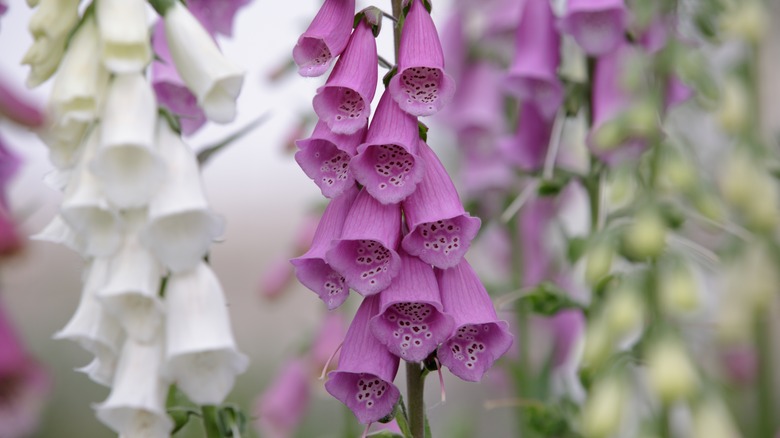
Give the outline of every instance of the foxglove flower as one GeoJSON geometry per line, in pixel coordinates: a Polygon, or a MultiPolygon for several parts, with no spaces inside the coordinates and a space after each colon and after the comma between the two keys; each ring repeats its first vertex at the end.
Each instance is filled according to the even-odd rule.
{"type": "Polygon", "coordinates": [[[438,348],[438,358],[452,373],[466,381],[479,381],[485,373],[499,357],[508,351],[513,341],[506,321],[499,321],[489,295],[468,262],[463,260],[456,267],[437,271],[437,278],[441,293],[444,310],[454,318],[456,329],[454,334],[438,348]]]}
{"type": "Polygon", "coordinates": [[[121,208],[139,207],[147,204],[158,189],[165,175],[165,165],[156,149],[155,140],[155,131],[157,115],[155,97],[150,85],[140,72],[115,76],[111,82],[102,115],[100,134],[100,144],[91,169],[100,183],[102,191],[110,202],[121,208]]]}
{"type": "Polygon", "coordinates": [[[221,403],[234,385],[235,376],[244,372],[248,365],[248,359],[236,347],[231,328],[227,307],[221,286],[214,273],[205,263],[201,262],[197,267],[185,272],[172,274],[168,280],[166,292],[166,346],[164,372],[194,403],[212,405],[221,403]]]}
{"type": "Polygon", "coordinates": [[[542,169],[546,157],[554,120],[543,117],[536,105],[525,101],[522,105],[521,114],[518,129],[514,137],[504,139],[499,143],[499,147],[506,159],[514,164],[520,169],[528,171],[536,171],[542,169]]]}
{"type": "Polygon", "coordinates": [[[92,362],[83,367],[74,370],[85,374],[94,382],[107,387],[111,387],[113,383],[116,372],[117,364],[119,358],[118,354],[109,351],[105,351],[100,355],[95,357],[92,362]]]}
{"type": "Polygon", "coordinates": [[[331,248],[331,242],[341,237],[343,227],[348,214],[358,193],[358,189],[354,186],[347,190],[341,195],[333,199],[325,210],[316,231],[310,248],[304,255],[290,260],[295,267],[297,279],[305,286],[316,293],[327,306],[330,311],[341,305],[349,297],[349,288],[343,275],[334,270],[325,260],[326,252],[331,248]]]}
{"type": "Polygon", "coordinates": [[[235,16],[239,9],[249,4],[251,0],[188,0],[187,6],[194,16],[201,22],[208,32],[213,35],[220,34],[227,36],[232,36],[233,22],[235,16]]]}
{"type": "Polygon", "coordinates": [[[398,54],[398,73],[390,80],[388,91],[402,110],[414,116],[426,116],[434,114],[443,108],[453,97],[455,90],[454,80],[444,71],[444,56],[438,34],[432,19],[422,4],[422,0],[412,0],[410,9],[404,21],[398,54]]]}
{"type": "Polygon", "coordinates": [[[379,312],[379,297],[372,296],[364,299],[349,328],[345,337],[337,370],[329,373],[325,388],[330,394],[343,403],[354,413],[360,423],[366,424],[377,421],[391,413],[400,396],[400,392],[392,383],[397,372],[399,359],[390,353],[370,332],[369,321],[379,312]]]}
{"type": "Polygon", "coordinates": [[[355,11],[355,0],[325,0],[320,9],[305,32],[300,36],[296,45],[293,50],[293,59],[299,68],[298,72],[301,76],[310,77],[321,76],[328,68],[332,60],[343,52],[349,39],[355,11]]]}
{"type": "Polygon", "coordinates": [[[262,435],[269,438],[285,438],[293,436],[295,430],[302,420],[310,401],[311,395],[311,386],[309,374],[305,363],[301,360],[294,360],[282,366],[279,374],[275,376],[271,384],[257,401],[255,411],[257,418],[258,428],[262,435]]]}
{"type": "Polygon", "coordinates": [[[206,199],[195,153],[181,139],[164,120],[159,119],[157,130],[157,143],[162,157],[169,169],[166,178],[149,204],[148,223],[141,235],[141,242],[167,267],[176,272],[194,268],[207,252],[211,243],[223,230],[223,221],[212,212],[206,199]]]}
{"type": "Polygon", "coordinates": [[[324,85],[318,89],[313,101],[313,107],[319,118],[325,122],[334,133],[343,134],[352,134],[364,127],[370,114],[370,106],[376,90],[378,71],[378,61],[376,43],[370,25],[363,19],[354,30],[344,51],[324,85]]]}
{"type": "Polygon", "coordinates": [[[27,86],[31,88],[36,87],[47,80],[56,70],[64,53],[68,34],[78,22],[79,17],[78,12],[79,0],[41,0],[30,20],[28,27],[35,40],[22,59],[22,64],[30,65],[31,69],[27,81],[27,86]]]}
{"type": "Polygon", "coordinates": [[[425,175],[415,191],[402,204],[406,222],[410,232],[404,236],[402,246],[407,252],[438,268],[444,269],[455,266],[462,259],[479,229],[481,222],[479,218],[471,217],[464,209],[457,192],[446,170],[430,147],[419,139],[419,150],[425,164],[425,175]]]}
{"type": "Polygon", "coordinates": [[[338,362],[338,351],[343,340],[347,328],[344,319],[344,315],[339,312],[328,312],[323,318],[316,332],[316,336],[312,342],[308,355],[313,369],[318,370],[330,365],[335,367],[338,362]]]}
{"type": "Polygon", "coordinates": [[[49,149],[49,159],[56,168],[61,169],[68,169],[74,167],[81,153],[82,146],[87,133],[89,132],[89,123],[70,119],[56,121],[39,133],[40,138],[49,149]]]}
{"type": "Polygon", "coordinates": [[[114,73],[134,73],[141,72],[151,60],[152,54],[149,39],[149,28],[147,23],[146,2],[142,0],[97,0],[96,5],[96,17],[100,33],[101,55],[103,62],[107,69],[114,73]]]}
{"type": "Polygon", "coordinates": [[[325,197],[330,198],[336,197],[355,184],[355,179],[349,166],[351,158],[356,155],[358,145],[364,141],[366,133],[365,126],[352,134],[337,134],[330,131],[325,122],[319,121],[315,127],[313,134],[307,139],[296,141],[299,150],[295,155],[295,159],[304,171],[318,186],[325,197]]]}
{"type": "Polygon", "coordinates": [[[563,86],[558,79],[556,73],[560,60],[560,37],[555,25],[555,19],[549,0],[526,0],[521,19],[517,29],[514,60],[508,74],[507,85],[509,90],[521,99],[531,101],[537,105],[542,115],[546,118],[552,118],[563,100],[564,94],[563,86]]]}
{"type": "Polygon", "coordinates": [[[522,286],[527,287],[532,287],[551,277],[551,267],[553,263],[552,255],[546,245],[548,240],[546,231],[550,223],[554,221],[556,213],[555,202],[554,198],[546,197],[540,197],[528,201],[517,217],[517,225],[520,231],[522,261],[522,286]]]}
{"type": "Polygon", "coordinates": [[[157,58],[152,62],[151,71],[151,81],[159,105],[167,109],[179,117],[182,133],[186,135],[191,135],[201,128],[206,122],[206,115],[198,105],[197,99],[187,87],[176,69],[168,47],[163,20],[159,20],[153,29],[152,42],[154,52],[157,58]]]}
{"type": "Polygon", "coordinates": [[[602,56],[614,50],[622,43],[629,18],[629,14],[623,0],[568,0],[565,14],[561,22],[562,29],[573,36],[576,41],[587,54],[593,56],[602,56]]]}
{"type": "Polygon", "coordinates": [[[219,50],[213,39],[186,7],[179,2],[173,2],[172,6],[166,11],[164,17],[166,37],[171,57],[183,81],[196,97],[199,104],[209,119],[218,123],[228,123],[236,117],[236,99],[242,87],[244,74],[241,70],[228,62],[219,50]]]}
{"type": "Polygon", "coordinates": [[[333,240],[331,249],[327,251],[325,258],[328,264],[345,278],[347,284],[362,295],[367,296],[375,294],[386,288],[398,273],[400,268],[400,259],[396,251],[400,238],[401,217],[399,205],[384,205],[375,200],[364,188],[357,196],[345,220],[340,238],[333,240]]]}
{"type": "Polygon", "coordinates": [[[0,118],[6,118],[17,124],[33,128],[38,128],[44,124],[44,115],[39,109],[17,94],[10,82],[6,81],[0,77],[0,118]]]}
{"type": "Polygon", "coordinates": [[[61,244],[75,252],[81,254],[85,252],[85,239],[77,234],[63,219],[61,215],[57,214],[52,219],[40,232],[30,237],[33,240],[37,240],[61,244]]]}
{"type": "Polygon", "coordinates": [[[391,204],[399,202],[411,194],[424,175],[423,165],[418,153],[418,127],[415,118],[402,111],[386,91],[380,99],[376,112],[367,133],[366,142],[357,147],[358,154],[350,161],[350,167],[355,177],[373,197],[383,204],[391,204]]]}
{"type": "Polygon", "coordinates": [[[409,362],[421,362],[453,333],[454,323],[452,318],[443,312],[439,290],[433,270],[430,265],[417,258],[401,252],[401,271],[389,287],[380,294],[380,305],[379,314],[371,319],[371,330],[375,337],[392,353],[409,362]]]}
{"type": "Polygon", "coordinates": [[[260,276],[259,283],[259,288],[260,296],[265,299],[272,300],[277,298],[283,294],[293,277],[293,271],[287,256],[280,256],[271,261],[266,267],[260,276]]]}
{"type": "Polygon", "coordinates": [[[445,117],[445,122],[459,133],[470,131],[492,134],[498,134],[503,128],[502,120],[494,116],[503,110],[503,94],[500,85],[501,74],[495,65],[486,61],[480,61],[468,66],[463,75],[453,101],[440,116],[445,117]]]}
{"type": "Polygon", "coordinates": [[[561,394],[568,393],[573,400],[581,401],[585,396],[584,390],[578,376],[578,372],[585,340],[584,334],[586,320],[581,310],[564,310],[553,316],[550,320],[550,328],[553,334],[554,341],[552,355],[552,384],[561,394]]]}
{"type": "Polygon", "coordinates": [[[159,371],[162,359],[162,340],[159,333],[153,343],[140,343],[131,339],[127,340],[122,350],[111,392],[106,400],[95,407],[98,419],[123,436],[157,438],[169,437],[174,424],[167,414],[165,404],[169,383],[160,377],[159,371]]]}

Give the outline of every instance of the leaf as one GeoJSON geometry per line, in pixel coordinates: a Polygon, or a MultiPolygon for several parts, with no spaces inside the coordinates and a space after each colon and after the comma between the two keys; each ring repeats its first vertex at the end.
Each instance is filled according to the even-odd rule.
{"type": "Polygon", "coordinates": [[[404,438],[413,438],[409,425],[405,405],[403,400],[403,396],[400,396],[398,401],[394,409],[395,413],[395,418],[397,423],[403,434],[404,438]]]}
{"type": "Polygon", "coordinates": [[[400,435],[387,430],[382,430],[380,431],[374,432],[367,435],[368,437],[385,438],[404,438],[403,435],[400,435]]]}
{"type": "Polygon", "coordinates": [[[200,165],[202,166],[216,153],[225,147],[244,136],[262,124],[269,118],[269,114],[265,113],[236,132],[223,140],[213,145],[201,149],[197,154],[197,158],[200,165]]]}
{"type": "Polygon", "coordinates": [[[524,296],[520,298],[520,303],[532,312],[542,315],[551,316],[556,314],[563,309],[572,308],[579,308],[583,310],[584,306],[568,297],[565,293],[554,284],[547,282],[543,282],[524,296]]]}

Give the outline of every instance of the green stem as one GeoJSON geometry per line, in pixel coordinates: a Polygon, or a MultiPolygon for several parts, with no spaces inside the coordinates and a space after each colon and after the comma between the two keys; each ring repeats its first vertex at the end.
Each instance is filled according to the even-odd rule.
{"type": "Polygon", "coordinates": [[[148,0],[148,2],[155,10],[160,16],[165,16],[166,12],[178,1],[176,0],[148,0]]]}
{"type": "MultiPolygon", "coordinates": [[[[517,326],[519,352],[519,358],[516,364],[517,368],[513,374],[515,382],[515,390],[518,397],[525,397],[529,392],[530,365],[528,357],[529,334],[527,328],[528,316],[526,307],[518,300],[515,305],[517,326]]],[[[512,220],[509,224],[510,236],[512,244],[512,262],[511,285],[513,290],[519,290],[523,285],[523,275],[524,257],[531,256],[522,253],[522,239],[517,220],[512,220]]],[[[527,426],[524,406],[518,405],[515,414],[518,435],[524,437],[530,436],[530,431],[527,426]]]]}
{"type": "Polygon", "coordinates": [[[403,11],[402,0],[392,0],[392,15],[396,18],[396,22],[394,26],[394,40],[395,58],[397,62],[400,45],[401,31],[403,23],[403,19],[402,14],[403,11]]]}
{"type": "Polygon", "coordinates": [[[213,405],[206,405],[201,407],[202,411],[202,415],[204,428],[205,432],[207,438],[222,438],[222,434],[219,427],[218,422],[218,418],[217,407],[213,405]]]}
{"type": "Polygon", "coordinates": [[[420,363],[406,362],[407,395],[406,400],[408,404],[409,427],[413,438],[425,438],[425,432],[424,391],[424,386],[425,374],[422,369],[420,363]]]}
{"type": "Polygon", "coordinates": [[[756,317],[755,324],[755,343],[758,359],[758,387],[756,392],[757,400],[757,421],[758,433],[756,436],[762,438],[768,438],[772,436],[774,432],[773,421],[775,413],[773,391],[774,386],[772,362],[772,345],[769,320],[766,309],[761,309],[756,317]]]}
{"type": "Polygon", "coordinates": [[[660,438],[671,438],[671,434],[669,412],[669,407],[667,404],[663,404],[663,405],[660,409],[658,420],[659,422],[659,430],[658,430],[660,438]]]}

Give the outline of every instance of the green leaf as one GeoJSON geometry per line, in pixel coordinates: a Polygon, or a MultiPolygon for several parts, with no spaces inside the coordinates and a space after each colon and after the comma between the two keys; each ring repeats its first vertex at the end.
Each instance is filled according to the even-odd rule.
{"type": "Polygon", "coordinates": [[[216,153],[225,147],[244,136],[259,126],[267,120],[270,115],[267,113],[262,115],[239,130],[218,143],[206,147],[200,150],[197,154],[197,158],[200,165],[202,166],[216,153]]]}
{"type": "Polygon", "coordinates": [[[221,406],[217,413],[217,423],[223,436],[228,437],[240,437],[245,432],[247,423],[245,414],[241,411],[239,407],[232,404],[221,406]],[[239,434],[234,434],[235,430],[239,434]]]}
{"type": "Polygon", "coordinates": [[[570,178],[568,175],[562,174],[557,174],[550,179],[540,181],[539,185],[537,189],[537,193],[542,197],[547,196],[556,196],[568,185],[570,178]]]}
{"type": "Polygon", "coordinates": [[[405,438],[401,435],[385,430],[381,430],[383,431],[378,431],[367,435],[368,437],[385,438],[405,438]]]}
{"type": "Polygon", "coordinates": [[[528,427],[540,436],[549,437],[574,437],[564,413],[559,410],[556,406],[535,403],[523,406],[524,415],[523,417],[528,427]]]}
{"type": "Polygon", "coordinates": [[[584,254],[587,247],[587,239],[582,237],[574,237],[569,239],[568,243],[567,252],[567,257],[568,261],[572,264],[576,263],[584,254]]]}
{"type": "Polygon", "coordinates": [[[550,316],[554,315],[563,309],[572,308],[577,308],[584,309],[583,305],[569,298],[565,293],[554,284],[547,282],[543,282],[519,300],[520,304],[524,306],[530,311],[541,315],[550,316]]]}
{"type": "Polygon", "coordinates": [[[388,71],[384,76],[382,80],[383,83],[384,85],[386,89],[389,85],[390,80],[397,74],[397,66],[393,66],[393,68],[388,71]]]}
{"type": "Polygon", "coordinates": [[[395,413],[395,418],[397,423],[403,434],[404,438],[413,438],[409,425],[405,405],[403,400],[403,396],[400,396],[398,401],[394,409],[395,413]]]}
{"type": "Polygon", "coordinates": [[[428,126],[419,121],[418,122],[418,128],[419,138],[423,140],[425,142],[427,142],[427,134],[429,129],[428,126]]]}

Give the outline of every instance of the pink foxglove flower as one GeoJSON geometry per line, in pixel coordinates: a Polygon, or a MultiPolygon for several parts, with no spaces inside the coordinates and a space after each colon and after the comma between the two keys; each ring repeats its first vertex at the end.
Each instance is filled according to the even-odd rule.
{"type": "Polygon", "coordinates": [[[526,101],[522,104],[519,124],[516,134],[499,142],[499,147],[506,159],[522,170],[531,171],[541,170],[544,165],[554,120],[543,117],[536,105],[526,101]]]}
{"type": "Polygon", "coordinates": [[[0,78],[0,118],[6,118],[18,124],[36,129],[44,124],[44,115],[39,109],[17,93],[13,86],[2,78],[0,78]]]}
{"type": "Polygon", "coordinates": [[[696,92],[686,84],[676,75],[672,75],[668,77],[666,87],[664,104],[666,111],[685,102],[693,97],[696,92]]]}
{"type": "Polygon", "coordinates": [[[418,126],[415,118],[402,111],[386,91],[380,99],[376,112],[367,133],[366,142],[358,147],[358,154],[350,161],[350,167],[355,177],[375,199],[384,204],[398,203],[412,193],[423,176],[423,166],[418,154],[418,126]]]}
{"type": "Polygon", "coordinates": [[[152,59],[152,53],[149,38],[149,27],[147,23],[147,6],[144,0],[97,0],[96,5],[96,17],[100,35],[101,53],[102,60],[107,69],[116,74],[141,72],[152,59]]]}
{"type": "Polygon", "coordinates": [[[390,414],[401,394],[393,383],[399,364],[399,359],[388,351],[371,333],[369,322],[379,311],[379,297],[372,296],[364,299],[355,316],[345,337],[337,370],[329,373],[325,388],[329,393],[348,407],[363,424],[374,422],[390,414]]]}
{"type": "Polygon", "coordinates": [[[432,19],[422,4],[422,0],[412,0],[410,9],[405,19],[402,31],[398,56],[398,72],[390,81],[388,91],[402,110],[414,116],[429,116],[441,110],[453,97],[455,90],[455,81],[444,71],[444,57],[437,31],[432,19]]]}
{"type": "Polygon", "coordinates": [[[517,219],[520,232],[523,258],[522,265],[522,285],[528,287],[534,286],[545,280],[550,279],[551,275],[552,256],[546,246],[547,238],[547,228],[554,219],[556,214],[555,201],[552,197],[539,197],[529,201],[518,214],[517,219]]]}
{"type": "Polygon", "coordinates": [[[279,373],[274,377],[270,385],[256,402],[255,414],[257,418],[258,429],[263,436],[270,438],[287,438],[293,436],[296,428],[302,421],[311,398],[311,386],[310,377],[306,365],[301,359],[290,361],[282,366],[279,373]]]}
{"type": "Polygon", "coordinates": [[[401,224],[400,204],[384,205],[375,200],[364,188],[357,196],[346,218],[341,237],[333,241],[332,248],[326,252],[326,260],[330,266],[344,277],[348,285],[362,295],[367,296],[375,294],[385,289],[398,274],[400,269],[400,259],[396,251],[400,240],[401,224]]]}
{"type": "Polygon", "coordinates": [[[298,66],[300,75],[308,77],[321,76],[328,68],[332,60],[343,52],[349,39],[352,28],[355,9],[355,0],[325,0],[320,9],[305,32],[300,36],[296,45],[293,50],[293,59],[298,66]]]}
{"type": "Polygon", "coordinates": [[[629,13],[623,0],[568,0],[566,12],[561,23],[563,30],[572,35],[581,48],[590,56],[600,56],[608,53],[615,49],[622,43],[629,18],[629,13]]]}
{"type": "Polygon", "coordinates": [[[371,330],[375,337],[392,353],[407,361],[420,362],[436,349],[438,345],[450,336],[454,327],[453,318],[443,312],[439,290],[433,270],[430,265],[417,258],[401,252],[401,269],[399,274],[390,286],[380,294],[380,307],[379,314],[371,319],[371,330]]]}
{"type": "Polygon", "coordinates": [[[335,367],[338,362],[338,350],[344,338],[347,327],[345,322],[343,313],[339,312],[328,312],[323,318],[319,326],[316,331],[316,336],[312,342],[309,352],[309,359],[312,364],[312,369],[319,370],[327,366],[330,359],[330,366],[335,367]]]}
{"type": "Polygon", "coordinates": [[[501,118],[494,116],[502,111],[503,101],[503,93],[501,87],[499,86],[502,74],[494,64],[484,61],[479,61],[466,67],[452,104],[447,107],[441,116],[445,118],[445,122],[460,133],[467,131],[476,131],[493,134],[498,133],[504,128],[501,118]]]}
{"type": "Polygon", "coordinates": [[[366,133],[365,126],[352,134],[338,134],[331,132],[324,121],[319,121],[310,137],[296,142],[299,150],[295,155],[295,160],[301,167],[306,175],[316,183],[325,197],[330,198],[336,197],[355,184],[355,179],[350,168],[351,158],[356,155],[358,145],[364,141],[366,133]]]}
{"type": "Polygon", "coordinates": [[[333,132],[341,134],[352,134],[364,127],[370,114],[370,106],[376,90],[378,71],[378,61],[376,43],[371,28],[366,21],[362,20],[354,30],[346,47],[327,80],[324,86],[319,88],[313,100],[313,107],[319,118],[324,121],[333,132]]]}
{"type": "Polygon", "coordinates": [[[489,295],[468,262],[464,260],[458,265],[447,270],[437,270],[437,278],[441,292],[444,310],[455,319],[456,332],[438,348],[438,358],[452,373],[466,381],[479,381],[497,359],[509,350],[513,340],[506,321],[499,321],[489,295]]]}
{"type": "Polygon", "coordinates": [[[271,261],[260,275],[259,284],[259,288],[260,296],[265,299],[272,300],[281,296],[291,282],[293,277],[293,271],[287,256],[280,256],[271,261]]]}
{"type": "Polygon", "coordinates": [[[233,24],[235,16],[240,8],[244,7],[249,4],[252,0],[188,0],[187,6],[194,16],[203,24],[207,31],[213,35],[220,34],[227,36],[232,36],[233,24]]]}
{"type": "Polygon", "coordinates": [[[524,100],[529,100],[536,104],[545,118],[552,118],[563,100],[564,89],[556,74],[560,59],[560,36],[555,25],[555,20],[549,0],[526,0],[521,19],[517,29],[514,61],[509,69],[507,84],[509,91],[524,100]]]}
{"type": "Polygon", "coordinates": [[[342,195],[333,199],[325,210],[316,231],[310,248],[304,255],[290,260],[295,267],[297,279],[305,286],[316,293],[327,306],[330,311],[341,305],[349,297],[349,288],[343,275],[334,270],[325,260],[326,252],[330,249],[332,241],[341,237],[343,227],[347,216],[358,193],[358,189],[354,186],[346,190],[342,195]]]}
{"type": "Polygon", "coordinates": [[[402,246],[407,252],[438,268],[445,269],[457,265],[463,257],[480,228],[481,222],[479,218],[472,217],[465,211],[454,185],[443,165],[430,147],[420,140],[419,145],[420,152],[425,164],[425,174],[416,191],[403,201],[402,205],[409,232],[403,239],[402,246]]]}

